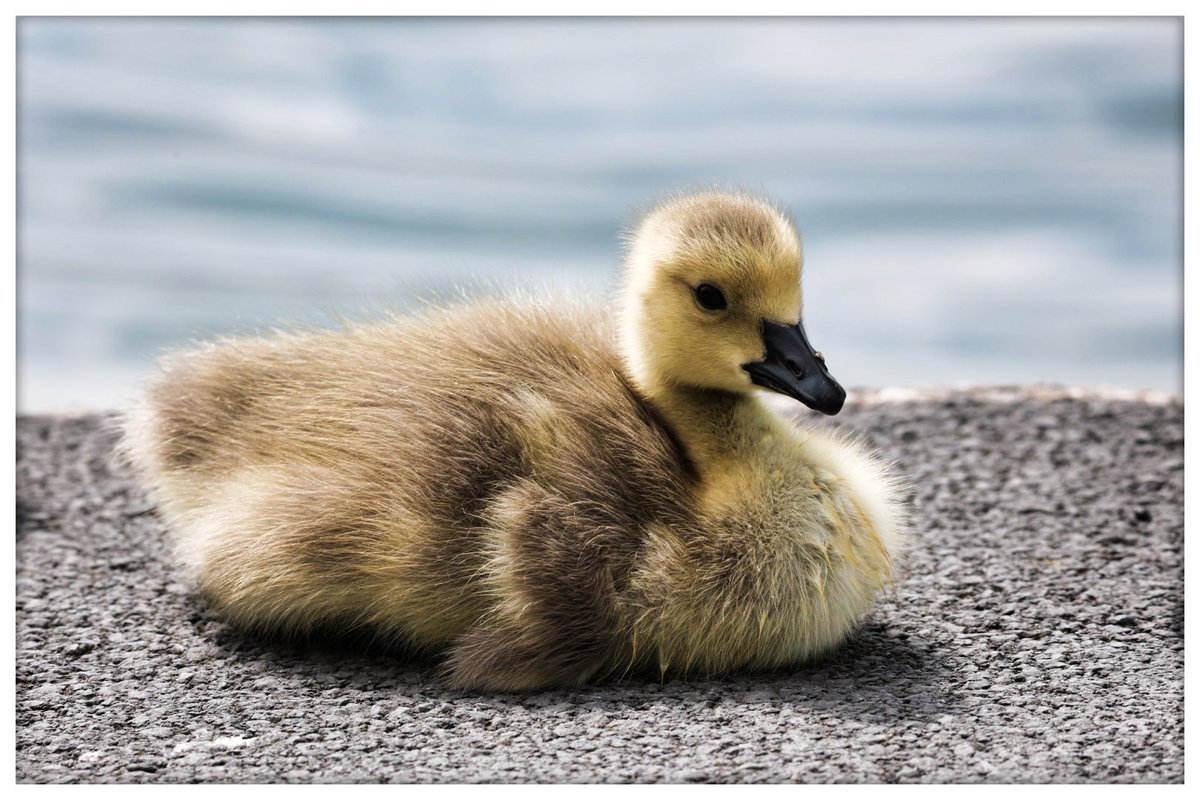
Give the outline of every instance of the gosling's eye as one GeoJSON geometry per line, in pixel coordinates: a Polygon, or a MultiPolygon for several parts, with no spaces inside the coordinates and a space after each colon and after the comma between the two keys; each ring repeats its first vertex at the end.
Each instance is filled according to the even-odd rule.
{"type": "Polygon", "coordinates": [[[711,284],[703,283],[694,288],[697,301],[704,309],[713,311],[725,309],[728,305],[725,296],[721,290],[711,284]]]}

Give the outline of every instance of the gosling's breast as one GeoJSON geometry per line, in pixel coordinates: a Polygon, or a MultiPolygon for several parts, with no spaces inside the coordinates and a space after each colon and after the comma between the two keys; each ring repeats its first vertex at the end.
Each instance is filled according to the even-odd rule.
{"type": "Polygon", "coordinates": [[[705,487],[698,504],[701,511],[686,529],[662,525],[651,528],[631,588],[635,637],[641,641],[641,659],[664,669],[719,671],[748,667],[768,668],[804,660],[838,644],[870,608],[875,594],[891,580],[892,558],[878,524],[855,497],[853,483],[844,476],[793,458],[789,464],[727,475],[705,487]]]}

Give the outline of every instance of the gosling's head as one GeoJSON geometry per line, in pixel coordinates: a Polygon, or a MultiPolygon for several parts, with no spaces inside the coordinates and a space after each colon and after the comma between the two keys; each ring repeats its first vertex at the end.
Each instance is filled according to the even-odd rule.
{"type": "Polygon", "coordinates": [[[741,194],[702,192],[668,200],[644,217],[631,235],[626,264],[624,306],[620,336],[623,354],[634,380],[651,395],[674,386],[748,393],[757,385],[792,397],[825,414],[835,414],[841,409],[846,393],[827,371],[823,356],[811,347],[802,326],[801,247],[792,223],[777,209],[761,199],[741,194]]]}

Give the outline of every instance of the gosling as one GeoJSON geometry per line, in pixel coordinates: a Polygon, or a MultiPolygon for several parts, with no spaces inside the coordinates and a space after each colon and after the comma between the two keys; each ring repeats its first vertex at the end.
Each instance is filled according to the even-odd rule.
{"type": "Polygon", "coordinates": [[[265,337],[225,339],[169,356],[137,406],[124,415],[122,449],[154,496],[182,563],[216,612],[243,629],[286,636],[333,630],[358,631],[407,648],[440,653],[449,683],[475,690],[523,690],[567,686],[639,672],[713,675],[794,665],[831,650],[848,636],[890,581],[908,529],[898,478],[878,456],[834,432],[801,429],[763,404],[760,389],[781,393],[825,414],[837,414],[846,398],[802,326],[801,249],[794,227],[777,207],[750,195],[707,191],[668,199],[644,217],[629,237],[618,313],[561,299],[512,295],[329,331],[277,332],[265,337]]]}

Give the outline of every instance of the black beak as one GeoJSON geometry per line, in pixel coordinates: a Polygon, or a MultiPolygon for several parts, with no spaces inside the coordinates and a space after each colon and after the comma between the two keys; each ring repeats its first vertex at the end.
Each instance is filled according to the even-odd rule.
{"type": "Polygon", "coordinates": [[[789,325],[763,321],[763,337],[766,353],[763,360],[744,364],[743,368],[751,377],[753,383],[794,398],[813,409],[828,415],[835,415],[841,410],[846,396],[845,391],[828,372],[822,355],[812,348],[801,324],[789,325]]]}

